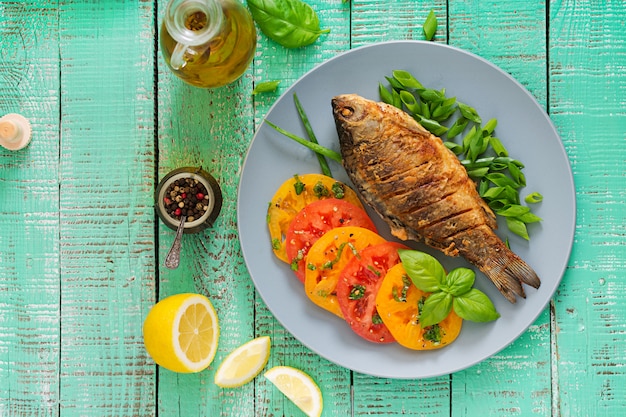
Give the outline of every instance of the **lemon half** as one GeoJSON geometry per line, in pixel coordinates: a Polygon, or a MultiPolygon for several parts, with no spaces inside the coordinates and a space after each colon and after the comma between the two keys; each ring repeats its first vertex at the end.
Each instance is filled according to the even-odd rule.
{"type": "Polygon", "coordinates": [[[264,375],[272,383],[288,398],[309,417],[317,417],[321,416],[323,405],[322,395],[318,386],[311,377],[302,371],[292,367],[286,366],[277,366],[268,370],[264,375]]]}
{"type": "Polygon", "coordinates": [[[174,372],[187,373],[199,372],[207,368],[213,360],[217,350],[219,335],[219,324],[217,315],[213,306],[208,298],[200,294],[184,293],[164,298],[152,307],[145,320],[143,328],[144,342],[147,351],[157,364],[174,372]]]}
{"type": "Polygon", "coordinates": [[[267,363],[270,355],[270,347],[271,345],[269,336],[263,336],[251,340],[240,346],[228,355],[221,363],[216,372],[214,380],[219,387],[226,388],[232,388],[241,386],[249,382],[260,373],[267,363]]]}

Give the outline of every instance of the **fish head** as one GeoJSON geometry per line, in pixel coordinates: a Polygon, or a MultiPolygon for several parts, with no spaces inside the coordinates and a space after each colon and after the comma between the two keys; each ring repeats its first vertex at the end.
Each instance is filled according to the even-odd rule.
{"type": "Polygon", "coordinates": [[[331,101],[334,117],[341,146],[351,146],[356,145],[362,140],[370,137],[381,128],[382,114],[376,102],[364,98],[355,94],[344,94],[333,97],[331,101]]]}

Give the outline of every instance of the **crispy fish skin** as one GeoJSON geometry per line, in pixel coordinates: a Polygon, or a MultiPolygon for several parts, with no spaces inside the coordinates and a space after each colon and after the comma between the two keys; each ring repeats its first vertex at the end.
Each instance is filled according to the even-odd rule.
{"type": "Polygon", "coordinates": [[[393,106],[369,100],[354,94],[345,94],[332,98],[333,113],[339,138],[344,168],[365,201],[389,224],[392,234],[402,240],[421,241],[451,256],[461,256],[481,270],[511,303],[516,303],[516,295],[525,298],[522,282],[538,289],[540,281],[534,270],[509,249],[493,231],[497,226],[494,214],[477,192],[475,183],[471,180],[456,156],[446,148],[441,139],[431,134],[409,115],[393,106]]]}

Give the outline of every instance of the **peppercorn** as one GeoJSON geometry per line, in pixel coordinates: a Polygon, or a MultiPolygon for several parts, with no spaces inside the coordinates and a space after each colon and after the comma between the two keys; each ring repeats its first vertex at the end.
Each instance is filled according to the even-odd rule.
{"type": "Polygon", "coordinates": [[[201,217],[206,213],[208,206],[199,202],[200,201],[208,200],[207,190],[204,184],[193,178],[180,178],[171,183],[165,193],[166,197],[163,198],[165,210],[169,216],[179,221],[182,216],[186,216],[186,221],[190,222],[201,217]]]}

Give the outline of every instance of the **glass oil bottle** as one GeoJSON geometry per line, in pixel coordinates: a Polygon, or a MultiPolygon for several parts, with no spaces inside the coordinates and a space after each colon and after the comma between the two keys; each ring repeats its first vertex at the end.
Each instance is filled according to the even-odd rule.
{"type": "Polygon", "coordinates": [[[203,88],[214,88],[234,82],[244,73],[252,61],[256,48],[257,33],[249,11],[237,0],[171,0],[166,8],[160,35],[160,46],[165,61],[173,73],[189,84],[203,88]]]}

